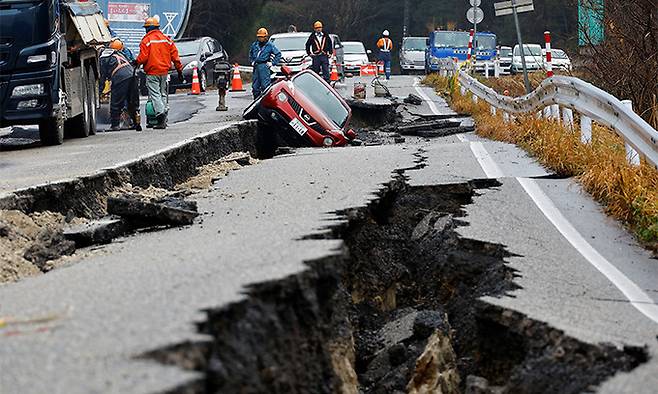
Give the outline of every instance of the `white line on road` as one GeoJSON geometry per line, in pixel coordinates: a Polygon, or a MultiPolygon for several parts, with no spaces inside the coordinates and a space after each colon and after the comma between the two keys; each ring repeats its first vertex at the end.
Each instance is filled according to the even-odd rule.
{"type": "Polygon", "coordinates": [[[534,180],[526,178],[516,178],[526,192],[546,217],[577,251],[592,265],[617,287],[637,310],[658,324],[658,305],[639,287],[592,247],[564,216],[534,180]]]}
{"type": "Polygon", "coordinates": [[[434,103],[427,94],[423,92],[422,88],[419,85],[420,79],[415,77],[413,85],[415,89],[422,98],[427,102],[429,106],[431,111],[436,115],[440,114],[439,113],[438,109],[434,103]]]}
{"type": "Polygon", "coordinates": [[[497,164],[493,159],[488,153],[482,142],[470,142],[470,148],[482,169],[489,178],[500,178],[504,177],[504,174],[497,164]]]}

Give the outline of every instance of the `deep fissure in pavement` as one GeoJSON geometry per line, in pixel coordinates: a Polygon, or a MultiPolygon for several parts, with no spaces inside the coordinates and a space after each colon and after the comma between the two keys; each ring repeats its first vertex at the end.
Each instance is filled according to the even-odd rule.
{"type": "Polygon", "coordinates": [[[378,199],[365,208],[344,211],[348,223],[333,229],[326,237],[344,239],[344,248],[336,255],[308,263],[309,270],[285,279],[256,285],[250,288],[246,300],[208,312],[208,319],[199,326],[199,331],[210,336],[209,342],[179,345],[146,355],[163,362],[202,372],[203,378],[171,392],[311,393],[320,392],[364,393],[421,392],[533,393],[537,392],[572,393],[588,391],[619,371],[629,371],[646,360],[645,349],[586,344],[519,313],[503,309],[478,300],[482,296],[501,296],[517,288],[514,282],[515,272],[503,262],[509,255],[504,246],[463,238],[457,233],[464,207],[480,189],[499,186],[495,180],[473,181],[456,185],[409,187],[402,176],[387,186],[378,199]]]}

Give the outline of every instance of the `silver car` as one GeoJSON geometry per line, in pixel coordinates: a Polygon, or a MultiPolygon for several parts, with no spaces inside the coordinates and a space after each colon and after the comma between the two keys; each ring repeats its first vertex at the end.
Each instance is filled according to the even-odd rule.
{"type": "MultiPolygon", "coordinates": [[[[293,74],[295,74],[311,67],[312,63],[312,58],[307,55],[305,45],[311,33],[309,32],[298,32],[294,33],[289,33],[273,34],[269,40],[282,52],[282,58],[279,65],[272,68],[277,75],[281,75],[280,66],[288,66],[291,70],[293,74]]],[[[345,74],[343,67],[344,56],[343,45],[338,35],[330,34],[334,45],[334,52],[330,60],[330,66],[336,63],[339,76],[343,79],[345,74]]]]}
{"type": "Polygon", "coordinates": [[[362,65],[367,65],[369,62],[369,54],[371,54],[371,50],[366,50],[364,45],[362,42],[354,41],[343,41],[344,53],[344,66],[346,74],[358,75],[362,65]]]}
{"type": "Polygon", "coordinates": [[[402,74],[408,74],[414,72],[425,72],[425,54],[427,47],[427,37],[405,37],[403,40],[400,50],[400,65],[402,74]]]}

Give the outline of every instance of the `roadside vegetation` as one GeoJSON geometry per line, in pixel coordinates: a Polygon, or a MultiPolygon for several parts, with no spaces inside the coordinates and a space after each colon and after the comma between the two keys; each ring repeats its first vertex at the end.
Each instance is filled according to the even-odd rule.
{"type": "Polygon", "coordinates": [[[613,130],[594,124],[591,144],[581,143],[579,127],[568,128],[553,120],[539,119],[532,115],[515,117],[503,127],[504,122],[503,115],[499,112],[495,115],[491,114],[489,105],[481,100],[475,105],[469,93],[463,97],[460,93],[457,81],[437,75],[431,75],[425,78],[424,83],[433,87],[442,95],[447,98],[455,111],[472,115],[476,124],[476,133],[483,137],[515,144],[532,154],[539,162],[560,176],[575,177],[592,196],[604,206],[607,213],[628,225],[641,241],[654,252],[658,251],[658,171],[645,163],[639,166],[630,165],[627,160],[623,141],[613,130]]]}

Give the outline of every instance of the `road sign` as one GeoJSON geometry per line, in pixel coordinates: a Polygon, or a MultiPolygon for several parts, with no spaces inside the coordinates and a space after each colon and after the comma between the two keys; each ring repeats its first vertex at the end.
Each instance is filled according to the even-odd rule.
{"type": "Polygon", "coordinates": [[[481,0],[470,0],[470,5],[473,7],[479,7],[481,4],[481,0]]]}
{"type": "Polygon", "coordinates": [[[482,9],[478,7],[471,7],[467,12],[467,18],[470,23],[478,24],[482,22],[484,18],[484,13],[482,9]]]}
{"type": "Polygon", "coordinates": [[[513,3],[515,3],[516,11],[518,15],[518,13],[529,12],[534,11],[534,7],[533,0],[517,0],[515,1],[506,1],[495,3],[494,2],[495,16],[500,17],[498,16],[512,15],[514,11],[513,3]]]}
{"type": "Polygon", "coordinates": [[[137,56],[140,42],[145,33],[143,26],[144,21],[147,17],[156,15],[160,17],[161,32],[173,38],[179,38],[183,35],[190,13],[192,0],[96,0],[103,13],[105,18],[109,20],[111,28],[131,51],[137,56]]]}

